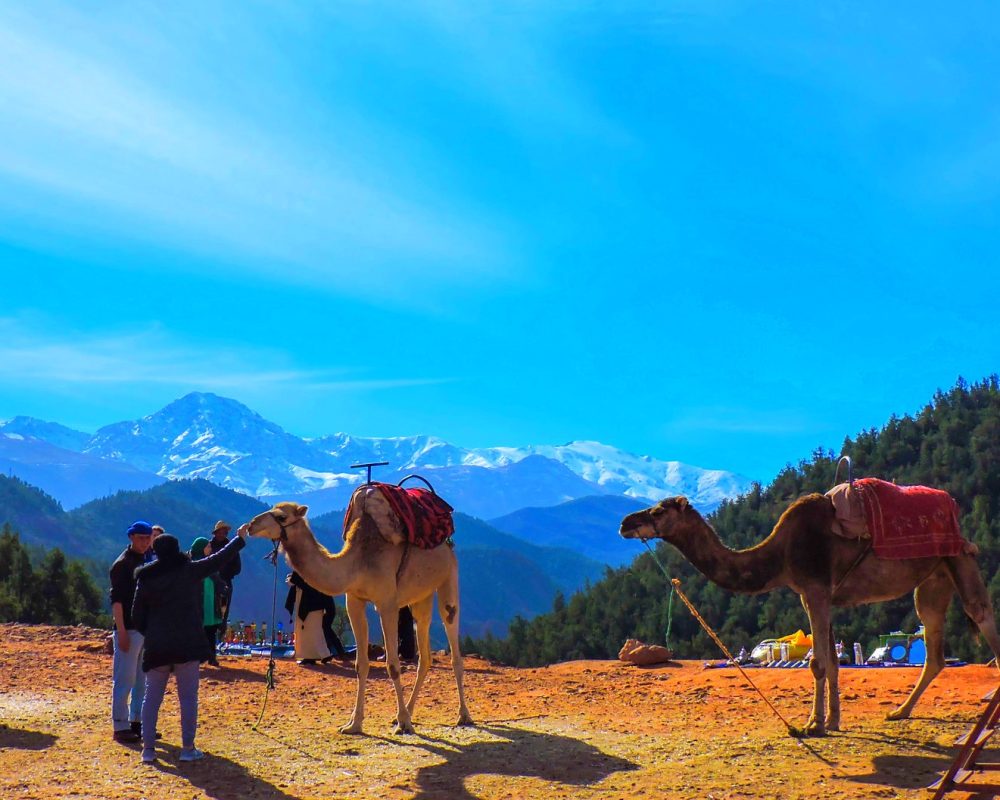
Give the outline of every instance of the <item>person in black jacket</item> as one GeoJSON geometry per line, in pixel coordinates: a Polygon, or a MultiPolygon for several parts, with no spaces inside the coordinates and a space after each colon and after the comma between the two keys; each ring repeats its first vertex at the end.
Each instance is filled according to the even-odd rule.
{"type": "Polygon", "coordinates": [[[144,636],[142,668],[146,675],[146,687],[142,710],[142,762],[155,762],[155,735],[158,716],[170,672],[175,673],[180,710],[182,739],[181,761],[196,761],[205,755],[195,747],[199,672],[199,664],[212,655],[203,627],[203,580],[231,560],[244,547],[249,528],[245,525],[238,530],[239,536],[218,552],[204,559],[192,560],[180,550],[176,537],[165,533],[157,538],[154,544],[157,560],[136,570],[137,583],[132,614],[134,625],[144,636]]]}
{"type": "MultiPolygon", "coordinates": [[[[229,613],[232,603],[234,578],[240,574],[242,566],[239,554],[218,570],[216,585],[216,605],[221,622],[216,628],[215,633],[216,645],[224,635],[228,625],[229,613]]],[[[211,553],[215,553],[225,547],[229,540],[228,535],[231,529],[230,524],[220,519],[215,525],[209,544],[211,553]]]]}

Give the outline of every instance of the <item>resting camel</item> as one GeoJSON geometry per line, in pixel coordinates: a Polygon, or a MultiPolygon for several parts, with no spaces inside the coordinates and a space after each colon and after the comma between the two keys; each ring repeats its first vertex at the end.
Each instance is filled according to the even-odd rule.
{"type": "Polygon", "coordinates": [[[886,717],[892,720],[907,718],[924,690],[944,667],[943,629],[947,608],[956,589],[965,612],[984,637],[996,656],[1000,656],[1000,644],[990,598],[973,555],[892,560],[862,554],[868,545],[833,534],[834,508],[828,496],[813,493],[796,500],[781,516],[769,537],[752,548],[736,551],[725,548],[714,531],[684,497],[668,498],[653,506],[624,517],[619,534],[625,538],[661,538],[671,543],[707,578],[726,590],[752,595],[785,586],[798,593],[809,617],[814,647],[810,667],[815,683],[814,702],[805,733],[822,736],[826,730],[839,730],[840,718],[838,667],[831,620],[832,608],[891,600],[913,590],[917,614],[925,628],[926,660],[916,685],[904,703],[886,717]],[[829,714],[824,718],[826,685],[829,689],[829,714]]]}
{"type": "Polygon", "coordinates": [[[335,556],[317,541],[306,519],[308,507],[284,501],[250,521],[250,535],[280,541],[289,564],[311,586],[330,595],[346,593],[348,615],[357,646],[356,666],[358,679],[356,705],[350,721],[339,730],[343,733],[360,734],[363,729],[365,690],[369,668],[366,602],[373,602],[379,614],[385,643],[388,670],[397,698],[396,733],[413,733],[412,716],[417,697],[431,664],[429,629],[435,591],[449,642],[459,698],[459,725],[473,724],[465,702],[463,683],[463,661],[459,646],[459,604],[457,560],[451,546],[442,545],[432,549],[405,546],[398,519],[376,486],[362,486],[354,493],[365,492],[364,502],[357,503],[350,519],[345,522],[345,545],[335,556]],[[405,605],[410,606],[417,628],[418,658],[417,674],[408,702],[404,705],[398,654],[398,610],[405,605]]]}

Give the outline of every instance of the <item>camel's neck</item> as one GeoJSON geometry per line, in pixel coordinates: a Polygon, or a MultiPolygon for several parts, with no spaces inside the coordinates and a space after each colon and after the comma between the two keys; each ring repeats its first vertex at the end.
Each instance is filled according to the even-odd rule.
{"type": "Polygon", "coordinates": [[[312,587],[330,595],[338,595],[347,592],[351,587],[351,581],[360,573],[353,563],[354,559],[348,549],[334,555],[321,546],[306,523],[302,521],[289,531],[288,539],[283,542],[283,547],[292,568],[312,587]]]}
{"type": "Polygon", "coordinates": [[[668,538],[699,571],[714,583],[727,590],[740,593],[753,594],[768,591],[784,584],[784,555],[781,543],[774,533],[758,545],[745,550],[731,550],[723,544],[714,530],[702,520],[699,525],[693,525],[668,538]]]}

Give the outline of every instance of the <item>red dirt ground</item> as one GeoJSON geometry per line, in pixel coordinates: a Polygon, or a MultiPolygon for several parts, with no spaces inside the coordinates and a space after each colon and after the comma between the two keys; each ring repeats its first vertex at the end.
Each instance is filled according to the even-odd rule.
{"type": "MultiPolygon", "coordinates": [[[[538,669],[501,668],[474,657],[467,659],[467,695],[477,728],[455,728],[455,692],[448,659],[438,655],[415,716],[416,736],[392,736],[390,724],[395,708],[384,668],[372,668],[365,736],[351,737],[336,732],[350,715],[355,685],[353,670],[340,665],[305,667],[281,660],[260,730],[253,730],[265,693],[266,660],[222,658],[222,668],[203,668],[198,743],[208,756],[198,764],[177,763],[180,730],[172,682],[160,716],[160,759],[155,767],[140,764],[138,748],[113,743],[109,718],[111,658],[100,651],[103,634],[93,629],[0,624],[0,797],[12,800],[214,798],[218,800],[334,798],[736,798],[926,798],[925,788],[952,762],[954,741],[979,716],[982,696],[998,684],[997,670],[980,665],[947,669],[927,692],[912,720],[890,723],[882,717],[907,694],[918,673],[913,669],[844,669],[841,677],[845,730],[821,739],[795,740],[734,669],[705,669],[694,661],[645,669],[610,661],[571,662],[538,669]]],[[[754,670],[751,676],[785,717],[800,725],[807,717],[812,682],[808,670],[754,670]]],[[[949,798],[986,797],[958,791],[949,798]]]]}

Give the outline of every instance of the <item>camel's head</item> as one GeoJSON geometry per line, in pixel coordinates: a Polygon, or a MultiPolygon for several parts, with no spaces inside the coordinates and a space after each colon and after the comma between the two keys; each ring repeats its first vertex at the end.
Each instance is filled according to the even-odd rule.
{"type": "Polygon", "coordinates": [[[686,519],[701,516],[684,496],[668,498],[653,506],[630,514],[622,520],[619,533],[623,538],[644,540],[652,538],[670,539],[670,534],[680,522],[686,519]]]}
{"type": "Polygon", "coordinates": [[[267,511],[263,512],[252,519],[249,525],[249,535],[276,540],[287,538],[286,530],[299,521],[304,520],[309,507],[292,502],[280,502],[267,511]]]}

